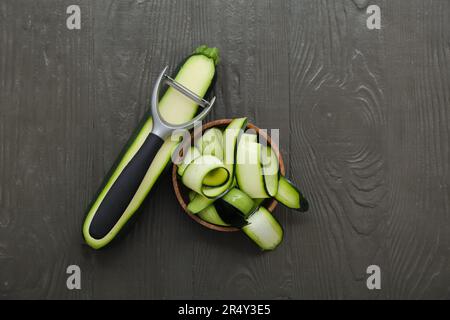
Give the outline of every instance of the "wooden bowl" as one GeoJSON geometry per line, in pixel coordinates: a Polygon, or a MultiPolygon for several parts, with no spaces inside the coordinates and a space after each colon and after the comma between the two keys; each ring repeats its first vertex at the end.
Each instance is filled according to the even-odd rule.
{"type": "MultiPolygon", "coordinates": [[[[174,163],[172,170],[172,181],[175,194],[179,203],[188,216],[200,224],[209,229],[224,232],[235,232],[241,230],[235,227],[220,226],[210,223],[203,220],[196,215],[189,212],[187,208],[188,199],[187,192],[187,188],[182,185],[179,181],[179,178],[177,172],[177,167],[174,163]]],[[[261,138],[265,139],[275,152],[279,161],[279,167],[281,175],[285,176],[285,169],[283,160],[280,154],[278,146],[272,143],[271,137],[267,135],[265,131],[262,131],[254,125],[250,123],[247,125],[247,129],[253,129],[259,136],[261,138]]],[[[202,133],[206,130],[213,127],[226,127],[233,119],[222,119],[210,122],[202,126],[202,133]]],[[[272,213],[278,204],[276,200],[273,199],[264,206],[272,213]]],[[[190,137],[194,138],[192,133],[190,137]]]]}

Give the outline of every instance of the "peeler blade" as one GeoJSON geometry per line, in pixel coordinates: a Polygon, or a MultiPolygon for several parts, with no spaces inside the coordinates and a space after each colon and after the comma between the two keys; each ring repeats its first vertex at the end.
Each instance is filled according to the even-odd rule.
{"type": "Polygon", "coordinates": [[[173,88],[186,96],[203,108],[209,107],[213,103],[211,102],[206,100],[199,96],[195,93],[178,82],[177,81],[166,74],[164,74],[164,81],[165,83],[173,88]]]}
{"type": "Polygon", "coordinates": [[[169,134],[174,130],[183,129],[190,129],[194,127],[195,123],[204,119],[212,108],[216,100],[215,96],[209,102],[196,94],[167,75],[168,66],[166,66],[159,75],[154,86],[151,99],[151,110],[153,118],[153,126],[152,133],[164,139],[169,134]],[[179,92],[189,98],[203,108],[203,110],[196,117],[189,121],[178,125],[171,124],[165,121],[160,115],[158,105],[160,87],[162,82],[163,82],[172,87],[179,92]]]}

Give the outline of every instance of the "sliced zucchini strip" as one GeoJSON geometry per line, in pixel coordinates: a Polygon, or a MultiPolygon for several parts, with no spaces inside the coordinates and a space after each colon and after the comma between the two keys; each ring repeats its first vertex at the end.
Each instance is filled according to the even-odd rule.
{"type": "Polygon", "coordinates": [[[224,161],[225,165],[230,168],[230,172],[234,173],[234,166],[236,162],[236,149],[238,142],[239,138],[241,135],[247,124],[247,118],[239,118],[235,119],[228,125],[223,134],[224,161]]]}
{"type": "Polygon", "coordinates": [[[257,135],[253,133],[250,133],[246,132],[245,134],[244,132],[240,138],[240,143],[248,142],[252,142],[257,143],[257,135]]]}
{"type": "Polygon", "coordinates": [[[196,214],[200,212],[212,204],[217,199],[214,199],[208,198],[200,194],[194,192],[194,196],[191,200],[187,207],[187,208],[191,213],[196,214]]]}
{"type": "MultiPolygon", "coordinates": [[[[204,209],[199,212],[198,215],[201,219],[205,221],[216,225],[223,226],[230,226],[222,220],[213,204],[211,204],[204,209]]],[[[194,191],[190,191],[189,194],[189,198],[192,202],[197,195],[194,191]]]]}
{"type": "MultiPolygon", "coordinates": [[[[239,118],[233,120],[227,127],[223,134],[224,162],[223,160],[224,167],[228,172],[228,178],[226,182],[221,185],[214,186],[210,186],[204,185],[201,192],[191,188],[193,190],[209,198],[217,197],[224,194],[233,186],[234,182],[234,176],[236,149],[237,142],[240,135],[245,127],[247,123],[247,118],[239,118]]],[[[184,181],[185,172],[181,180],[184,181]]],[[[195,162],[189,166],[187,170],[196,162],[195,162]]],[[[190,177],[189,180],[194,179],[194,177],[190,177]]],[[[213,157],[207,155],[203,157],[213,157]]]]}
{"type": "Polygon", "coordinates": [[[178,166],[177,173],[181,176],[183,175],[184,171],[189,164],[197,158],[201,156],[201,154],[199,150],[194,146],[191,147],[186,150],[186,154],[183,158],[181,162],[178,166]]]}
{"type": "Polygon", "coordinates": [[[219,196],[223,193],[219,187],[227,183],[230,173],[221,160],[214,156],[204,155],[199,157],[189,164],[185,170],[182,179],[183,184],[192,190],[208,198],[214,198],[219,196]],[[209,185],[213,185],[216,187],[210,187],[205,184],[205,178],[209,175],[208,179],[209,185]],[[223,174],[216,174],[217,171],[223,171],[223,174]]]}
{"type": "Polygon", "coordinates": [[[278,189],[279,173],[279,166],[278,159],[275,153],[270,146],[261,146],[261,156],[262,168],[264,180],[264,185],[267,193],[273,198],[276,194],[278,189]]]}
{"type": "Polygon", "coordinates": [[[256,206],[253,200],[246,194],[237,188],[233,188],[222,197],[215,202],[215,206],[220,217],[227,223],[232,226],[241,228],[247,224],[246,218],[253,212],[256,206]]]}
{"type": "Polygon", "coordinates": [[[255,204],[255,206],[259,206],[267,199],[265,198],[257,198],[253,199],[253,200],[255,204]]]}
{"type": "Polygon", "coordinates": [[[223,221],[234,227],[241,228],[247,224],[247,221],[242,212],[237,208],[223,199],[219,199],[213,204],[217,210],[217,212],[223,221]]]}
{"type": "Polygon", "coordinates": [[[252,198],[268,198],[270,197],[265,188],[261,160],[261,144],[253,142],[246,139],[241,139],[238,146],[236,158],[236,176],[238,187],[252,198]]]}
{"type": "Polygon", "coordinates": [[[214,204],[212,204],[198,213],[198,216],[203,220],[210,223],[221,226],[231,226],[225,222],[220,216],[217,211],[214,204]]]}
{"type": "Polygon", "coordinates": [[[275,198],[277,201],[290,208],[295,209],[301,212],[304,212],[308,210],[309,206],[308,202],[301,192],[296,188],[294,184],[285,177],[281,176],[279,180],[278,190],[275,198]]]}
{"type": "Polygon", "coordinates": [[[233,188],[218,201],[222,200],[225,201],[240,211],[244,217],[245,218],[249,216],[253,211],[255,207],[255,204],[253,200],[246,194],[240,190],[236,188],[233,188]]]}
{"type": "Polygon", "coordinates": [[[201,153],[204,155],[213,155],[223,161],[223,135],[221,130],[217,128],[212,128],[207,130],[206,130],[201,139],[201,143],[198,144],[201,145],[201,153]]]}
{"type": "Polygon", "coordinates": [[[210,187],[220,186],[224,184],[228,179],[229,178],[229,174],[227,170],[214,170],[207,174],[202,183],[206,186],[212,186],[210,187]]]}
{"type": "Polygon", "coordinates": [[[252,240],[263,250],[272,250],[276,248],[281,242],[283,238],[283,230],[281,226],[275,218],[271,214],[268,210],[263,207],[259,207],[247,220],[248,224],[242,227],[242,231],[252,240]]]}

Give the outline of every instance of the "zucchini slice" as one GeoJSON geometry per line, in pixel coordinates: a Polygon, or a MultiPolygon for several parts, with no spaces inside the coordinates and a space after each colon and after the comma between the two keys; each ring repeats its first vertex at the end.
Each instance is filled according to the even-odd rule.
{"type": "Polygon", "coordinates": [[[196,214],[197,214],[212,204],[213,204],[216,199],[211,199],[204,196],[193,191],[191,191],[195,194],[188,205],[187,208],[191,213],[196,214]]]}
{"type": "Polygon", "coordinates": [[[215,198],[221,196],[223,192],[220,187],[227,184],[229,180],[230,174],[229,172],[221,160],[214,156],[208,155],[204,155],[194,160],[185,170],[182,179],[183,184],[192,190],[208,198],[215,198]]]}
{"type": "Polygon", "coordinates": [[[271,214],[267,209],[263,207],[259,207],[247,220],[248,224],[242,227],[242,231],[252,240],[263,250],[272,250],[276,248],[281,242],[283,238],[283,230],[281,226],[275,218],[271,214]]]}
{"type": "Polygon", "coordinates": [[[225,165],[227,165],[232,173],[234,173],[234,166],[236,162],[236,150],[238,142],[247,124],[247,118],[238,118],[234,120],[228,125],[223,134],[224,161],[225,165]]]}
{"type": "MultiPolygon", "coordinates": [[[[223,161],[224,167],[228,173],[228,177],[226,182],[221,185],[213,186],[206,186],[206,184],[200,193],[194,189],[193,190],[209,198],[218,197],[225,194],[234,184],[234,177],[236,150],[237,143],[240,136],[247,123],[247,118],[239,118],[235,119],[228,125],[223,134],[223,146],[224,156],[223,161]]],[[[197,179],[193,173],[187,180],[192,180],[197,179]]],[[[186,171],[181,180],[184,181],[186,173],[186,171]]],[[[196,162],[195,162],[189,166],[187,170],[196,162]]],[[[212,157],[207,155],[203,157],[212,157]]]]}
{"type": "Polygon", "coordinates": [[[241,228],[246,225],[247,225],[247,221],[244,216],[242,212],[237,208],[231,204],[227,202],[222,199],[220,199],[214,203],[214,205],[217,210],[217,212],[223,221],[224,221],[231,226],[239,228],[241,228]]]}
{"type": "Polygon", "coordinates": [[[225,222],[220,216],[217,211],[214,204],[212,204],[198,213],[198,216],[203,220],[210,223],[221,226],[231,226],[225,222]]]}
{"type": "Polygon", "coordinates": [[[214,204],[220,217],[227,223],[232,226],[238,227],[242,227],[247,224],[247,217],[253,213],[256,207],[254,201],[246,194],[237,188],[233,188],[228,192],[221,198],[217,200],[214,204]]]}
{"type": "Polygon", "coordinates": [[[262,203],[267,199],[265,198],[255,198],[257,199],[253,199],[253,200],[255,204],[255,206],[259,206],[263,204],[262,203]]]}
{"type": "Polygon", "coordinates": [[[285,177],[281,176],[279,180],[278,191],[275,197],[277,201],[290,208],[295,209],[301,212],[305,212],[308,210],[309,206],[308,202],[301,192],[296,188],[294,184],[285,177]]]}
{"type": "Polygon", "coordinates": [[[264,184],[266,191],[271,197],[275,196],[278,190],[279,172],[279,166],[278,159],[275,153],[270,146],[261,146],[261,156],[262,168],[264,180],[264,184]]]}
{"type": "Polygon", "coordinates": [[[243,133],[240,139],[240,143],[248,142],[252,142],[257,143],[257,135],[253,133],[249,133],[245,132],[247,133],[243,133]]]}
{"type": "MultiPolygon", "coordinates": [[[[187,207],[187,208],[191,213],[196,214],[200,212],[215,202],[218,199],[214,199],[208,198],[200,194],[194,192],[195,195],[191,200],[187,207]]],[[[230,184],[230,188],[233,188],[235,185],[234,178],[233,181],[231,185],[230,184]]]]}
{"type": "Polygon", "coordinates": [[[227,170],[213,170],[205,176],[203,183],[205,186],[216,187],[214,186],[219,186],[225,183],[229,177],[229,174],[227,170]]]}
{"type": "Polygon", "coordinates": [[[201,147],[201,153],[204,155],[213,155],[223,161],[223,135],[221,131],[217,128],[212,128],[205,131],[203,135],[199,144],[201,147]]]}
{"type": "Polygon", "coordinates": [[[186,156],[184,156],[181,162],[178,166],[177,171],[178,175],[182,176],[187,166],[193,161],[197,158],[201,156],[201,154],[199,150],[194,146],[187,149],[186,156]]]}
{"type": "Polygon", "coordinates": [[[241,139],[238,146],[236,158],[236,176],[237,184],[241,190],[248,194],[252,198],[269,198],[270,196],[266,191],[261,162],[261,144],[253,142],[248,139],[241,139]]]}
{"type": "Polygon", "coordinates": [[[245,218],[246,218],[252,213],[255,208],[255,204],[253,200],[246,194],[240,190],[236,188],[233,188],[218,201],[224,201],[228,203],[240,211],[244,217],[245,218]]]}
{"type": "MultiPolygon", "coordinates": [[[[171,155],[180,141],[172,141],[170,136],[165,142],[158,152],[130,203],[111,230],[104,236],[100,238],[93,237],[90,233],[90,226],[97,210],[108,192],[121,173],[138,151],[150,133],[153,125],[150,113],[148,113],[134,135],[130,139],[128,143],[109,172],[103,183],[89,207],[83,227],[83,235],[87,244],[96,250],[103,247],[112,241],[127,222],[138,209],[171,159],[171,155]]],[[[216,66],[219,58],[218,49],[201,46],[195,50],[194,54],[187,58],[175,76],[175,80],[203,98],[213,85],[216,74],[216,66]]],[[[168,88],[159,103],[159,110],[163,119],[170,123],[179,124],[190,120],[195,116],[198,106],[193,102],[172,88],[168,88]]]]}
{"type": "MultiPolygon", "coordinates": [[[[221,226],[230,226],[222,220],[213,204],[212,204],[207,207],[198,213],[197,215],[203,220],[210,223],[221,226]]],[[[191,201],[198,195],[194,191],[190,191],[189,194],[189,198],[191,201]]]]}

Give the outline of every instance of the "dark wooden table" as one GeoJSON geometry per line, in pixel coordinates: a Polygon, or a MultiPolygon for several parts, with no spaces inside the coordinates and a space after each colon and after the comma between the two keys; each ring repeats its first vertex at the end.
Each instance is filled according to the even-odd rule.
{"type": "Polygon", "coordinates": [[[450,0],[368,1],[381,7],[381,30],[367,29],[366,1],[334,0],[251,1],[83,0],[1,0],[0,5],[0,298],[266,298],[271,299],[308,298],[450,298],[450,194],[449,190],[450,52],[450,0]],[[284,243],[274,252],[262,253],[242,234],[225,234],[207,230],[189,219],[178,206],[167,174],[161,178],[129,234],[108,249],[95,252],[82,243],[81,230],[85,210],[99,184],[147,108],[154,79],[164,64],[175,65],[197,46],[204,43],[220,48],[222,58],[216,92],[218,103],[209,119],[244,116],[264,128],[281,128],[281,147],[290,175],[311,201],[310,213],[303,215],[278,207],[275,214],[285,229],[284,243]],[[82,290],[66,289],[66,267],[72,264],[81,266],[82,290]],[[66,8],[73,3],[81,7],[81,30],[66,29],[66,8]],[[367,266],[378,265],[381,270],[381,290],[367,290],[367,266]]]}

